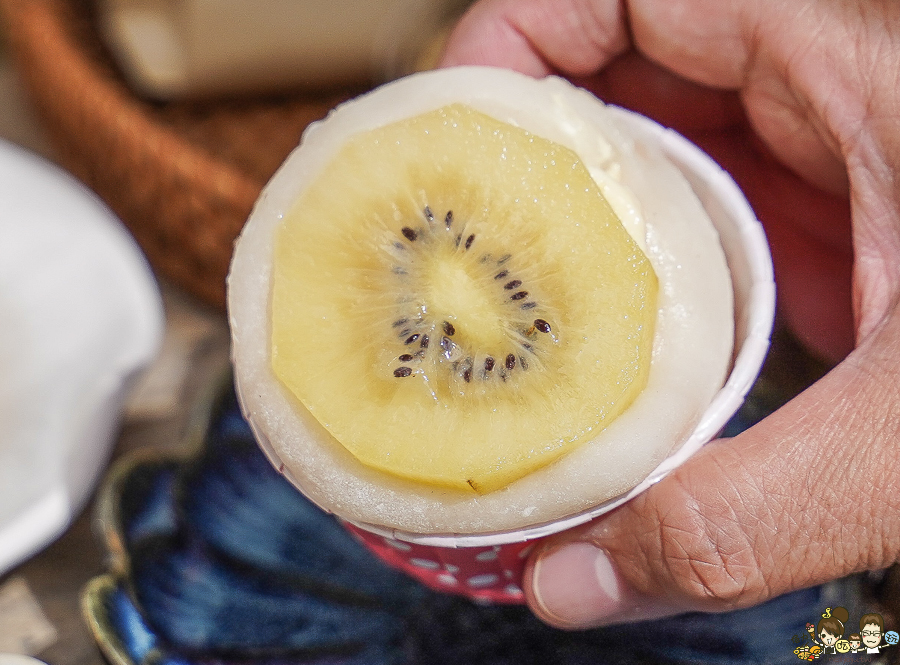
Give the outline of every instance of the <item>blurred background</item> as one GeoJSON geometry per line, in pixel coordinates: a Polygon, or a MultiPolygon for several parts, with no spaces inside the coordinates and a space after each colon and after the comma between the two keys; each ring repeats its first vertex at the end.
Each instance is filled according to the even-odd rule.
{"type": "MultiPolygon", "coordinates": [[[[79,665],[99,665],[104,662],[83,620],[80,605],[80,592],[89,579],[105,571],[104,554],[92,531],[91,518],[93,503],[88,503],[61,538],[33,557],[0,576],[0,651],[32,655],[52,663],[79,665]]],[[[191,404],[190,396],[220,373],[228,364],[228,334],[223,312],[196,299],[164,277],[160,282],[166,318],[165,335],[161,354],[140,381],[128,402],[112,454],[114,458],[141,448],[179,448],[191,404]]],[[[5,30],[0,35],[0,137],[52,160],[55,154],[11,60],[5,30]]]]}

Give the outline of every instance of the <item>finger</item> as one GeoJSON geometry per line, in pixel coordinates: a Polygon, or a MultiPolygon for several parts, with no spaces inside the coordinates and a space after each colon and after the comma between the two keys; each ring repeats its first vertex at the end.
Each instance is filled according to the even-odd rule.
{"type": "Polygon", "coordinates": [[[538,77],[554,71],[573,76],[583,76],[595,72],[631,45],[672,70],[700,83],[736,89],[743,80],[749,57],[744,31],[745,17],[742,3],[719,0],[693,0],[689,3],[672,3],[664,0],[483,0],[474,5],[459,22],[448,41],[441,65],[478,64],[510,67],[538,77]]]}
{"type": "MultiPolygon", "coordinates": [[[[753,124],[766,143],[782,161],[812,183],[834,193],[847,193],[847,177],[841,158],[840,141],[819,115],[824,107],[843,105],[847,110],[834,119],[847,123],[859,107],[835,98],[834,93],[845,94],[846,83],[854,84],[858,79],[833,70],[817,42],[853,42],[849,28],[830,28],[843,34],[822,35],[822,24],[841,26],[843,14],[852,11],[851,2],[819,3],[815,0],[779,1],[696,0],[674,3],[664,0],[483,0],[472,7],[450,36],[441,65],[480,64],[508,67],[538,77],[554,72],[581,78],[596,72],[631,46],[648,58],[687,80],[716,88],[741,91],[753,124]],[[795,70],[807,86],[796,86],[791,76],[795,70]],[[816,102],[816,109],[805,102],[805,95],[816,102]]],[[[640,87],[646,81],[634,79],[640,87]]]]}
{"type": "Polygon", "coordinates": [[[895,397],[900,374],[900,315],[895,311],[887,323],[832,373],[775,414],[738,437],[709,444],[672,475],[606,517],[578,530],[559,535],[533,556],[527,591],[529,604],[541,618],[560,627],[579,628],[690,611],[724,611],[753,605],[788,591],[816,584],[858,571],[886,567],[900,557],[900,530],[895,528],[900,492],[895,479],[900,467],[895,447],[900,430],[900,405],[895,397]]]}
{"type": "Polygon", "coordinates": [[[486,0],[473,6],[461,20],[448,39],[441,65],[477,64],[507,67],[534,76],[543,76],[557,71],[572,75],[586,75],[594,72],[612,58],[625,50],[629,43],[622,5],[617,1],[597,2],[593,0],[486,0]]]}

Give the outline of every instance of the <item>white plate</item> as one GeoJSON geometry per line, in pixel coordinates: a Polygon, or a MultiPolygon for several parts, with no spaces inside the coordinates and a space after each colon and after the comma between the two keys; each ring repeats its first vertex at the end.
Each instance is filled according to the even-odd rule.
{"type": "Polygon", "coordinates": [[[107,461],[125,394],[139,371],[151,361],[159,348],[163,327],[162,303],[154,278],[134,240],[98,198],[64,171],[17,147],[0,140],[0,575],[59,536],[83,505],[107,461]]]}

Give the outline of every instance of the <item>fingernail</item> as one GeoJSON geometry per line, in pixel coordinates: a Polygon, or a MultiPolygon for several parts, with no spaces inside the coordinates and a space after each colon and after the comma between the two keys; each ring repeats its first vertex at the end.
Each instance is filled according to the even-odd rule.
{"type": "Polygon", "coordinates": [[[595,626],[614,618],[620,609],[621,587],[612,563],[606,553],[590,544],[581,542],[575,542],[550,550],[537,559],[532,575],[532,588],[534,599],[547,619],[557,625],[578,628],[595,626]]]}

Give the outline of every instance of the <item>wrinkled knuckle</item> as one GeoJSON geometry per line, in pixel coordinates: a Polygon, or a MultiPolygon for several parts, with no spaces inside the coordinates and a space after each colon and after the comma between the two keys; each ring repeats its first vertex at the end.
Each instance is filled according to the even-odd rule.
{"type": "Polygon", "coordinates": [[[662,575],[672,595],[700,608],[722,609],[747,606],[766,598],[768,586],[765,573],[758,557],[757,544],[737,517],[737,513],[728,506],[719,501],[711,502],[693,497],[685,491],[683,502],[659,515],[662,575]]]}

